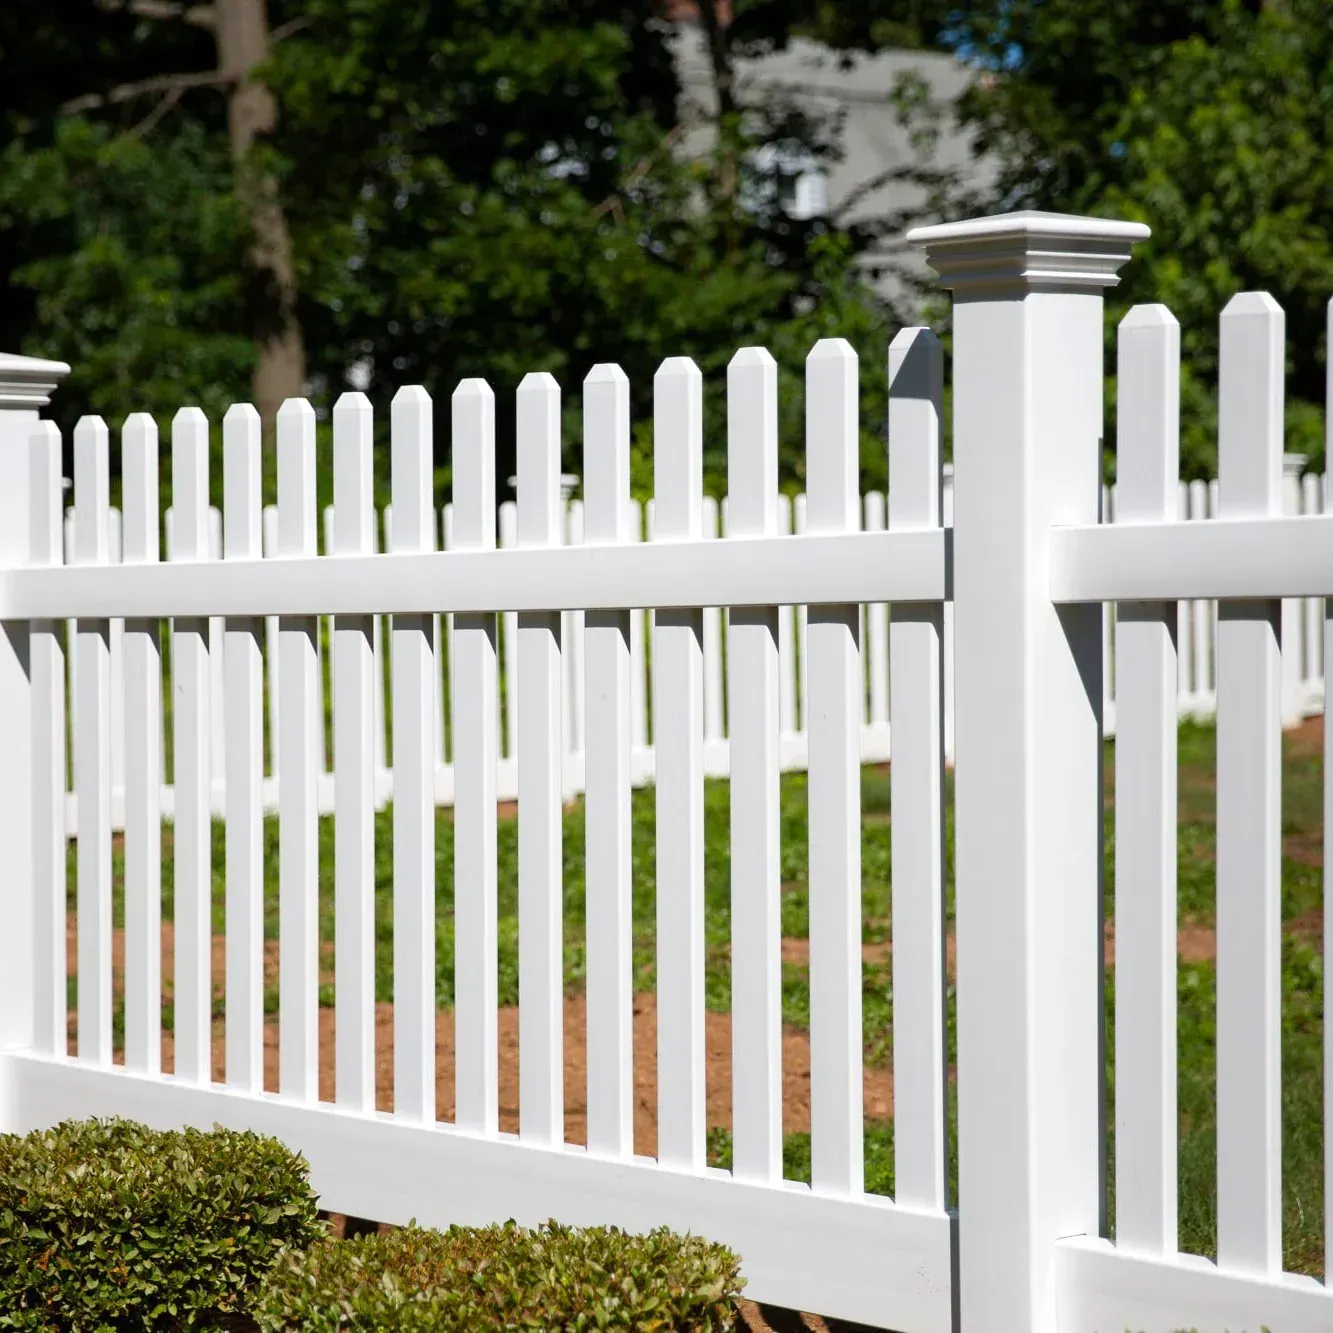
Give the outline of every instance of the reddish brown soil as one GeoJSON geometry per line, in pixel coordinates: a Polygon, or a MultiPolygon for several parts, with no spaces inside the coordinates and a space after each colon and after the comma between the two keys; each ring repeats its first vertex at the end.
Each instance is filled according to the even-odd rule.
{"type": "MultiPolygon", "coordinates": [[[[656,1028],[655,995],[635,995],[633,1028],[635,1151],[652,1156],[656,1148],[656,1028]]],[[[583,997],[570,997],[564,1004],[566,1139],[573,1144],[586,1141],[586,1009],[583,997]]],[[[729,1016],[710,1012],[705,1017],[707,1126],[730,1127],[731,1083],[731,1034],[729,1016]]],[[[790,1029],[783,1034],[782,1056],[784,1131],[795,1132],[809,1130],[810,1047],[807,1034],[790,1029]]],[[[518,1008],[505,1006],[498,1014],[500,1128],[507,1131],[518,1130],[518,1008]]],[[[454,1037],[452,1012],[437,1015],[436,1079],[438,1116],[445,1121],[454,1118],[454,1037]]],[[[393,1109],[392,1005],[376,1006],[376,1101],[380,1110],[393,1109]]],[[[868,1118],[881,1119],[892,1115],[892,1075],[888,1069],[867,1069],[864,1080],[865,1111],[868,1118]]],[[[320,1009],[320,1096],[329,1101],[334,1095],[335,1012],[329,1008],[320,1009]]],[[[271,1015],[265,1023],[265,1088],[277,1091],[278,1019],[271,1015]]],[[[225,943],[220,936],[213,940],[212,967],[215,994],[222,995],[225,972],[225,943]]],[[[224,1078],[223,1022],[214,1023],[213,1072],[216,1081],[224,1078]]],[[[113,942],[113,972],[119,990],[123,969],[123,932],[116,930],[113,942]]],[[[163,977],[171,978],[172,932],[169,923],[163,926],[163,977]]],[[[163,1071],[173,1070],[174,1046],[170,1032],[163,1035],[163,1071]]],[[[266,947],[266,975],[276,981],[277,948],[271,941],[266,947]]],[[[77,956],[74,926],[71,921],[67,952],[71,971],[77,956]]]]}

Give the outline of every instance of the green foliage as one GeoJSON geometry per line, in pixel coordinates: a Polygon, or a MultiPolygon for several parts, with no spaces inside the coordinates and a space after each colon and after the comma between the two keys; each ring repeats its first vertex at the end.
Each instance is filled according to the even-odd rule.
{"type": "MultiPolygon", "coordinates": [[[[711,490],[725,490],[724,369],[738,345],[767,344],[783,368],[783,479],[795,487],[803,468],[800,387],[805,353],[830,328],[852,339],[875,366],[882,356],[888,325],[854,266],[861,240],[820,220],[798,223],[779,213],[738,213],[712,198],[713,158],[683,159],[677,151],[676,84],[662,36],[639,6],[631,13],[614,0],[588,0],[535,16],[531,0],[477,1],[410,11],[366,0],[320,0],[309,7],[310,28],[278,48],[271,77],[285,111],[276,149],[285,155],[284,196],[295,235],[312,363],[334,387],[354,362],[369,363],[372,395],[383,401],[400,382],[421,382],[442,399],[463,376],[484,375],[496,389],[500,476],[512,472],[513,391],[528,371],[548,370],[565,386],[565,464],[581,471],[579,385],[593,364],[614,360],[627,371],[634,396],[637,492],[651,493],[651,380],[664,356],[694,355],[708,381],[705,468],[711,490]]],[[[883,472],[882,393],[867,405],[867,461],[877,479],[883,472]]],[[[747,147],[792,129],[789,124],[749,136],[747,147]]]]}
{"type": "MultiPolygon", "coordinates": [[[[636,492],[651,493],[651,379],[664,356],[694,355],[706,373],[706,475],[710,490],[725,490],[724,364],[739,345],[767,344],[780,362],[783,485],[795,490],[803,477],[803,361],[812,343],[832,331],[850,339],[866,361],[865,484],[884,484],[882,361],[893,318],[867,288],[859,261],[872,232],[823,219],[795,220],[771,204],[776,167],[760,167],[766,144],[821,143],[826,131],[785,103],[768,105],[726,141],[747,156],[746,208],[713,192],[718,153],[681,155],[680,90],[664,31],[649,7],[623,0],[575,0],[556,9],[533,0],[477,0],[405,8],[379,0],[266,0],[270,25],[286,30],[264,75],[279,102],[278,130],[256,149],[277,178],[293,244],[312,397],[326,409],[357,366],[380,410],[400,383],[424,383],[437,398],[437,469],[442,485],[449,479],[448,397],[459,378],[483,374],[497,391],[500,484],[513,470],[513,396],[523,373],[547,369],[566,387],[566,464],[580,470],[579,383],[595,363],[615,360],[627,370],[634,394],[636,492]]],[[[0,334],[21,350],[66,358],[76,369],[55,403],[65,425],[91,409],[116,422],[134,408],[166,417],[185,401],[202,405],[216,421],[229,401],[245,397],[254,360],[246,277],[247,225],[238,204],[218,89],[189,88],[157,119],[152,96],[73,113],[66,99],[148,76],[210,68],[212,55],[170,21],[127,23],[119,11],[71,14],[74,49],[60,24],[10,36],[0,18],[0,77],[16,90],[0,141],[0,334]],[[30,78],[24,60],[51,77],[30,78]]],[[[754,11],[763,42],[829,26],[826,4],[754,11]]],[[[833,36],[844,44],[874,41],[868,18],[833,36]]]]}
{"type": "Polygon", "coordinates": [[[660,1229],[642,1237],[612,1228],[569,1229],[553,1222],[532,1232],[511,1224],[486,1228],[453,1228],[443,1233],[411,1227],[392,1233],[317,1244],[305,1253],[286,1256],[269,1274],[254,1307],[257,1323],[267,1333],[296,1328],[313,1333],[343,1329],[399,1329],[409,1333],[437,1333],[495,1328],[524,1329],[726,1330],[736,1327],[736,1299],[742,1286],[737,1256],[720,1246],[660,1229]]]}
{"type": "Polygon", "coordinates": [[[256,1284],[285,1250],[309,1245],[323,1233],[304,1161],[275,1140],[228,1130],[155,1131],[124,1120],[70,1122],[25,1136],[0,1135],[0,1329],[172,1329],[210,1326],[215,1315],[243,1311],[256,1284]]]}
{"type": "Polygon", "coordinates": [[[1215,475],[1218,315],[1238,290],[1268,290],[1287,311],[1288,356],[1287,448],[1323,460],[1318,404],[1323,400],[1326,302],[1333,289],[1333,34],[1324,0],[1219,0],[992,0],[966,9],[952,40],[992,73],[964,99],[964,117],[977,133],[979,147],[996,155],[1002,170],[990,195],[956,200],[957,210],[1024,206],[1143,220],[1153,228],[1153,240],[1139,248],[1110,297],[1110,316],[1118,319],[1132,303],[1159,301],[1169,305],[1182,327],[1182,473],[1189,477],[1215,475]]]}
{"type": "Polygon", "coordinates": [[[112,134],[106,126],[74,116],[58,123],[51,145],[27,150],[14,140],[0,154],[0,228],[23,243],[23,259],[9,277],[35,299],[34,321],[41,349],[72,364],[56,406],[101,413],[116,424],[133,408],[166,417],[188,402],[218,415],[247,383],[255,350],[239,327],[244,233],[230,190],[230,168],[223,146],[199,124],[185,120],[160,145],[112,134]]]}

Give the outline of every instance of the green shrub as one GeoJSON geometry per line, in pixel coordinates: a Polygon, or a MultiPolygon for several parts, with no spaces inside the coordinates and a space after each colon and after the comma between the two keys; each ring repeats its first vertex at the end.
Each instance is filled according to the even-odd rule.
{"type": "Polygon", "coordinates": [[[554,1330],[726,1330],[736,1327],[740,1261],[726,1248],[662,1229],[645,1236],[628,1235],[613,1228],[571,1229],[552,1223],[534,1232],[510,1224],[486,1228],[452,1228],[446,1233],[410,1227],[394,1233],[319,1243],[303,1255],[286,1255],[269,1273],[252,1311],[264,1333],[295,1328],[312,1333],[340,1330],[401,1330],[408,1333],[495,1329],[554,1330]]]}
{"type": "Polygon", "coordinates": [[[325,1234],[303,1160],[274,1139],[226,1130],[163,1132],[122,1120],[72,1121],[25,1136],[0,1135],[0,1329],[120,1330],[215,1327],[217,1316],[244,1311],[264,1274],[287,1248],[307,1246],[325,1234]]]}

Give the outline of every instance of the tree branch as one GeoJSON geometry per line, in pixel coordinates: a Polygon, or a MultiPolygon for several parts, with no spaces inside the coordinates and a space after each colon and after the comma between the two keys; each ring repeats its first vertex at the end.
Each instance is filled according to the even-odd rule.
{"type": "Polygon", "coordinates": [[[178,87],[168,92],[149,113],[126,133],[125,138],[132,140],[142,138],[179,102],[184,90],[178,87]]]}
{"type": "Polygon", "coordinates": [[[141,81],[115,86],[104,94],[86,94],[62,104],[59,109],[61,114],[73,114],[83,111],[124,103],[149,94],[160,93],[175,94],[173,101],[189,88],[226,86],[237,81],[237,74],[218,71],[203,71],[196,73],[186,73],[151,77],[141,81]]]}
{"type": "Polygon", "coordinates": [[[270,43],[274,44],[310,26],[310,20],[308,16],[302,15],[276,27],[269,34],[270,43]]]}

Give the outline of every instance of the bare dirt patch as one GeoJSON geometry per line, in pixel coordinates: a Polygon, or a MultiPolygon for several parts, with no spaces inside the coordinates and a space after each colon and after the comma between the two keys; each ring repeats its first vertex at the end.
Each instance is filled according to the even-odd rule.
{"type": "Polygon", "coordinates": [[[1321,714],[1308,718],[1296,727],[1284,733],[1284,746],[1289,756],[1308,758],[1322,757],[1324,745],[1324,719],[1321,714]]]}
{"type": "MultiPolygon", "coordinates": [[[[648,1156],[655,1155],[657,1099],[656,996],[649,993],[634,996],[634,1151],[648,1156]]],[[[586,1003],[581,995],[564,1001],[564,1041],[566,1141],[581,1144],[586,1141],[586,1003]]],[[[730,1128],[732,1092],[731,1025],[729,1014],[705,1013],[706,1111],[708,1128],[730,1128]]],[[[811,1062],[808,1033],[788,1028],[782,1037],[783,1128],[786,1133],[809,1131],[811,1062]]],[[[500,1130],[518,1131],[518,1008],[506,1007],[498,1011],[498,1085],[500,1130]]],[[[455,1072],[454,1015],[445,1010],[436,1016],[436,1085],[437,1117],[448,1122],[454,1118],[455,1072]]],[[[378,1110],[393,1110],[393,1006],[380,1003],[375,1012],[376,1102],[378,1110]]],[[[319,1093],[321,1100],[334,1100],[336,1014],[332,1008],[319,1009],[320,1072],[319,1093]]],[[[893,1112],[892,1073],[886,1069],[867,1069],[863,1080],[866,1119],[887,1119],[893,1112]]],[[[278,1016],[269,1014],[265,1023],[264,1084],[266,1091],[278,1091],[278,1016]]],[[[212,971],[214,993],[220,997],[225,991],[225,943],[221,937],[213,938],[212,971]]],[[[214,1081],[225,1079],[224,1023],[214,1022],[212,1067],[214,1081]]],[[[113,963],[116,994],[123,993],[124,934],[118,929],[113,934],[113,963]]],[[[163,982],[171,981],[172,934],[169,924],[163,927],[163,982]]],[[[169,1074],[174,1068],[174,1042],[170,1031],[163,1033],[162,1069],[169,1074]]],[[[265,947],[265,978],[277,980],[277,945],[270,940],[265,947]]],[[[70,972],[74,971],[77,955],[73,921],[68,942],[70,972]]],[[[332,964],[331,946],[324,945],[324,967],[332,964]]]]}
{"type": "MultiPolygon", "coordinates": [[[[1187,922],[1178,929],[1178,956],[1182,962],[1191,963],[1211,961],[1216,957],[1216,933],[1213,928],[1193,922],[1187,922]]],[[[1322,912],[1309,912],[1285,924],[1284,932],[1313,940],[1318,947],[1322,926],[1322,912]]],[[[808,968],[810,952],[808,939],[784,938],[781,943],[782,963],[798,968],[808,968]]],[[[892,956],[892,943],[863,944],[862,961],[866,964],[880,964],[890,961],[892,956]]],[[[956,939],[951,930],[945,937],[945,974],[952,980],[956,975],[956,939]]],[[[1113,921],[1106,921],[1104,929],[1104,958],[1107,966],[1115,963],[1115,933],[1113,921]]]]}

